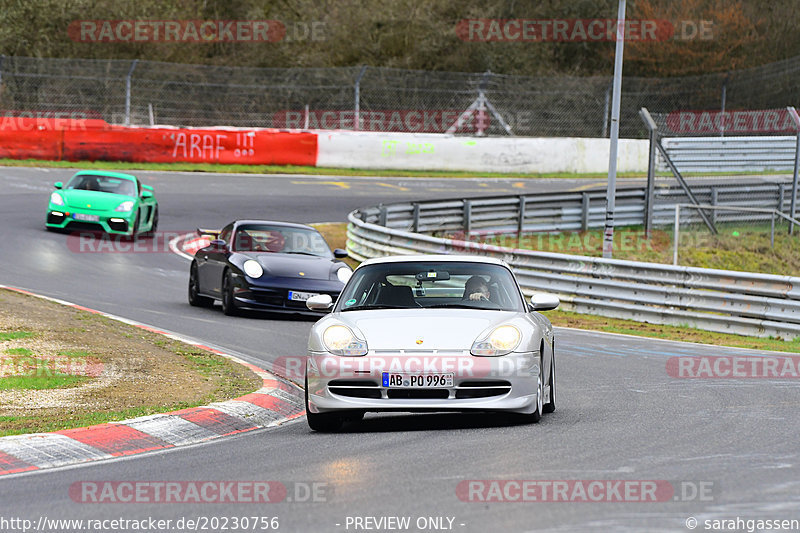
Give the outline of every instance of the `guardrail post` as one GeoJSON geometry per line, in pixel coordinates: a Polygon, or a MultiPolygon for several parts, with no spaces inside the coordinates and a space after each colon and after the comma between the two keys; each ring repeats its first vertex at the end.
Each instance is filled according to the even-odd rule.
{"type": "Polygon", "coordinates": [[[785,194],[785,183],[778,183],[778,201],[777,210],[781,212],[785,211],[784,210],[785,194]]]}
{"type": "Polygon", "coordinates": [[[678,265],[678,257],[679,235],[680,206],[680,204],[675,204],[674,232],[673,245],[673,265],[678,265]]]}
{"type": "Polygon", "coordinates": [[[378,224],[385,227],[387,226],[387,218],[388,216],[387,207],[382,204],[379,204],[379,219],[378,224]]]}
{"type": "Polygon", "coordinates": [[[526,209],[526,197],[521,195],[519,198],[518,223],[518,237],[521,237],[524,229],[524,224],[526,209]]]}
{"type": "Polygon", "coordinates": [[[465,234],[465,238],[468,238],[471,230],[471,210],[472,204],[471,200],[465,199],[463,207],[463,229],[465,234]]]}
{"type": "MultiPolygon", "coordinates": [[[[790,217],[794,219],[796,218],[796,213],[795,209],[796,205],[798,182],[798,170],[800,166],[800,117],[794,107],[790,106],[786,108],[787,110],[794,121],[797,129],[796,138],[796,145],[793,178],[792,193],[790,207],[790,217]]],[[[794,223],[790,221],[789,228],[789,235],[793,234],[794,223]]]]}
{"type": "Polygon", "coordinates": [[[581,227],[582,231],[588,231],[589,220],[590,198],[588,192],[583,192],[581,202],[581,227]]]}
{"type": "Polygon", "coordinates": [[[131,79],[135,68],[138,62],[138,59],[134,59],[132,63],[126,77],[126,85],[125,108],[125,127],[130,126],[130,116],[131,94],[131,79]]]}
{"type": "Polygon", "coordinates": [[[654,207],[654,182],[656,159],[657,125],[646,107],[640,109],[639,114],[649,131],[649,149],[647,179],[647,183],[645,199],[645,234],[649,240],[652,229],[652,222],[654,207]]]}
{"type": "Polygon", "coordinates": [[[413,206],[412,232],[417,233],[419,229],[420,209],[420,203],[414,203],[413,206]]]}

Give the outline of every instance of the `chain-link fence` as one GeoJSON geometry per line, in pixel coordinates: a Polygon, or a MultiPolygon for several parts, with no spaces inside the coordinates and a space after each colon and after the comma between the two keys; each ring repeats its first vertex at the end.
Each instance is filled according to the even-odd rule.
{"type": "MultiPolygon", "coordinates": [[[[379,131],[444,132],[495,135],[602,137],[608,136],[612,77],[525,77],[483,73],[434,72],[368,67],[318,68],[242,68],[139,61],[2,57],[0,64],[0,107],[5,114],[30,114],[36,116],[93,116],[118,124],[145,125],[275,127],[281,128],[352,129],[379,131]]],[[[624,137],[644,138],[648,132],[636,114],[641,106],[666,116],[679,110],[780,108],[800,104],[800,56],[780,62],[730,73],[668,79],[624,78],[620,134],[624,137]]]]}

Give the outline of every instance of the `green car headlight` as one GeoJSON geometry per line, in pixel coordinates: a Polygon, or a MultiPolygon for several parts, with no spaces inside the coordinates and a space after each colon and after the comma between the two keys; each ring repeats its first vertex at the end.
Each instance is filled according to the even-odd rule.
{"type": "Polygon", "coordinates": [[[115,209],[115,211],[120,212],[130,212],[133,208],[134,202],[129,200],[122,203],[115,209]]]}
{"type": "Polygon", "coordinates": [[[64,205],[64,201],[60,194],[53,192],[50,197],[50,202],[55,205],[62,206],[64,205]]]}

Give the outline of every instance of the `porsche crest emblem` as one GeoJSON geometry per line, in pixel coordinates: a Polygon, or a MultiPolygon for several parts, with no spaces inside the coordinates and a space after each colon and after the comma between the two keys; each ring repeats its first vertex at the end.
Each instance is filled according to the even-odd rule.
{"type": "Polygon", "coordinates": [[[416,342],[417,345],[419,345],[423,344],[424,341],[423,338],[419,337],[421,338],[417,338],[415,342],[416,342]]]}

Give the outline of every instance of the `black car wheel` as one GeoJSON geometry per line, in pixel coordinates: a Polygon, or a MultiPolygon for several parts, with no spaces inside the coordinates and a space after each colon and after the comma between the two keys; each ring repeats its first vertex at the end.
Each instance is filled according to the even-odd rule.
{"type": "Polygon", "coordinates": [[[552,357],[548,383],[549,389],[548,401],[543,406],[543,413],[551,413],[555,411],[556,407],[556,386],[555,355],[554,348],[552,357]]]}
{"type": "Polygon", "coordinates": [[[550,393],[547,397],[547,402],[542,407],[542,412],[547,413],[551,413],[556,410],[556,350],[554,345],[553,350],[553,357],[550,361],[550,378],[548,378],[547,383],[550,388],[550,393]]]}
{"type": "Polygon", "coordinates": [[[312,413],[309,408],[308,379],[306,375],[305,382],[305,403],[307,422],[311,429],[318,432],[334,432],[341,428],[344,421],[343,417],[336,413],[312,413]]]}
{"type": "Polygon", "coordinates": [[[222,293],[221,297],[222,303],[222,310],[225,315],[232,316],[239,314],[239,311],[235,303],[233,291],[233,281],[232,276],[229,270],[227,270],[223,276],[222,285],[222,293]]]}
{"type": "Polygon", "coordinates": [[[138,238],[140,219],[140,217],[138,211],[133,224],[133,229],[131,235],[128,237],[132,240],[134,240],[138,238]]]}
{"type": "Polygon", "coordinates": [[[158,206],[155,206],[155,210],[152,218],[152,222],[151,229],[145,234],[149,237],[154,237],[156,232],[158,228],[159,218],[158,206]]]}
{"type": "Polygon", "coordinates": [[[197,307],[211,307],[213,304],[213,299],[199,294],[199,282],[197,265],[194,261],[190,268],[190,275],[188,289],[188,300],[190,305],[197,307]]]}

